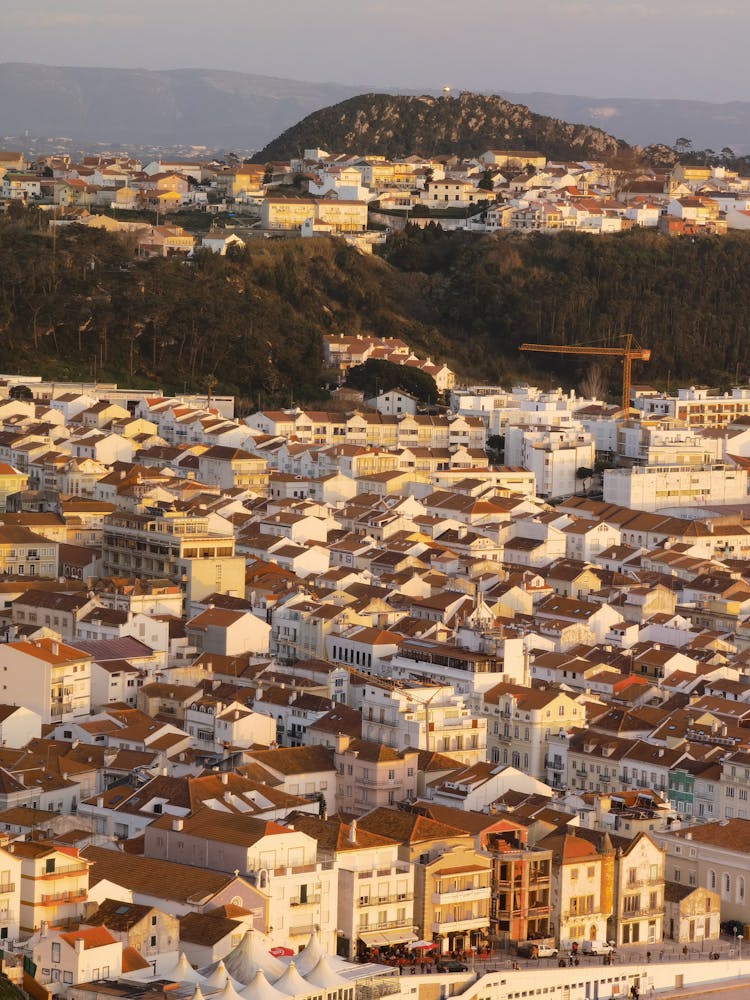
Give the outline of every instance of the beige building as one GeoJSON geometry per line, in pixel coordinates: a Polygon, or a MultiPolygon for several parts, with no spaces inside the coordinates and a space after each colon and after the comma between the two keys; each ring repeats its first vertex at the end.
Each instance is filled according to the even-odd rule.
{"type": "Polygon", "coordinates": [[[615,850],[610,847],[600,854],[590,841],[571,833],[551,833],[536,846],[552,850],[553,862],[552,894],[553,906],[553,925],[557,928],[559,948],[570,948],[575,941],[580,947],[584,941],[606,941],[608,924],[613,912],[615,850]]]}
{"type": "Polygon", "coordinates": [[[105,518],[103,525],[103,552],[104,576],[166,578],[182,584],[188,606],[194,601],[199,601],[213,593],[244,594],[245,559],[235,555],[235,541],[232,533],[220,534],[211,528],[209,517],[191,517],[175,510],[161,515],[117,512],[105,518]]]}
{"type": "Polygon", "coordinates": [[[666,879],[692,888],[701,887],[719,895],[722,921],[737,920],[746,923],[748,916],[748,885],[750,862],[750,819],[733,818],[697,825],[667,834],[659,834],[657,839],[666,852],[666,879]]]}
{"type": "Polygon", "coordinates": [[[261,223],[263,228],[271,230],[299,230],[308,219],[330,226],[333,234],[360,232],[367,230],[367,204],[361,201],[329,199],[295,198],[267,198],[263,200],[261,207],[261,223]]]}
{"type": "Polygon", "coordinates": [[[20,933],[26,936],[40,929],[42,922],[58,927],[76,924],[83,914],[88,895],[89,877],[89,862],[78,856],[77,849],[60,850],[52,845],[42,842],[14,841],[8,849],[21,863],[20,933]]]}
{"type": "Polygon", "coordinates": [[[682,944],[688,944],[717,940],[720,936],[720,898],[718,894],[700,886],[693,887],[673,882],[666,882],[664,896],[664,937],[682,944]]]}
{"type": "Polygon", "coordinates": [[[11,642],[3,645],[3,699],[10,704],[22,704],[40,716],[43,725],[69,721],[89,714],[91,706],[91,667],[92,657],[71,646],[51,638],[40,638],[32,640],[11,642]]]}
{"type": "Polygon", "coordinates": [[[394,805],[400,800],[416,796],[418,761],[419,755],[417,750],[395,750],[382,744],[340,735],[337,739],[334,761],[337,774],[337,808],[349,814],[362,815],[377,807],[394,805]]]}
{"type": "Polygon", "coordinates": [[[294,827],[317,840],[319,860],[332,860],[338,870],[339,889],[338,918],[339,933],[336,951],[343,957],[351,958],[369,948],[389,947],[414,941],[414,874],[412,866],[398,858],[399,841],[358,828],[357,819],[346,824],[337,817],[326,819],[296,816],[294,827]]]}
{"type": "Polygon", "coordinates": [[[359,819],[359,828],[398,840],[400,844],[399,857],[414,867],[414,924],[423,939],[435,941],[442,953],[480,944],[489,937],[492,862],[489,855],[475,849],[473,836],[458,828],[415,812],[384,808],[378,808],[359,819]]]}
{"type": "Polygon", "coordinates": [[[665,853],[647,834],[638,834],[625,849],[616,853],[614,913],[610,927],[611,937],[618,945],[639,943],[656,944],[662,941],[664,914],[664,873],[665,853]]]}

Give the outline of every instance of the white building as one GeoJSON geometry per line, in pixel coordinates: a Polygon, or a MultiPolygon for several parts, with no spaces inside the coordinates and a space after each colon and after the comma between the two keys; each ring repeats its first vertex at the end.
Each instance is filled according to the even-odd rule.
{"type": "Polygon", "coordinates": [[[647,511],[690,506],[708,506],[746,503],[748,499],[748,479],[746,470],[718,463],[709,465],[671,466],[640,466],[629,469],[614,469],[605,471],[603,477],[603,490],[604,502],[647,511]]]}

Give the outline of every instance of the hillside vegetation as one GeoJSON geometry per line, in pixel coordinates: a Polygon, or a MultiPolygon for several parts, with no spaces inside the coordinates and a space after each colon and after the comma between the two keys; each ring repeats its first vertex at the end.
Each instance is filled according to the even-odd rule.
{"type": "Polygon", "coordinates": [[[306,148],[320,147],[335,152],[381,155],[391,158],[413,154],[424,156],[456,155],[460,157],[477,156],[489,148],[542,149],[549,158],[609,160],[628,150],[627,145],[595,126],[570,124],[559,119],[534,113],[524,105],[514,104],[498,96],[463,93],[456,98],[378,94],[359,95],[313,113],[289,128],[257,154],[256,159],[262,162],[300,156],[306,148]]]}
{"type": "MultiPolygon", "coordinates": [[[[98,377],[177,390],[204,386],[208,375],[216,376],[219,390],[233,392],[252,405],[324,398],[321,339],[326,332],[396,336],[405,339],[420,354],[448,360],[465,377],[509,380],[547,373],[575,385],[584,367],[578,358],[518,354],[518,345],[526,339],[557,343],[603,343],[629,331],[654,352],[651,364],[636,368],[635,380],[709,381],[724,384],[737,373],[750,375],[750,282],[750,238],[741,235],[693,241],[671,240],[643,230],[605,238],[575,234],[474,237],[430,227],[391,237],[383,259],[363,256],[342,243],[328,239],[257,241],[240,253],[223,258],[202,252],[190,263],[178,258],[133,261],[131,246],[117,236],[75,226],[64,227],[54,241],[34,213],[0,222],[0,370],[38,372],[61,379],[98,377]]],[[[610,390],[616,395],[617,372],[609,369],[610,390]]]]}

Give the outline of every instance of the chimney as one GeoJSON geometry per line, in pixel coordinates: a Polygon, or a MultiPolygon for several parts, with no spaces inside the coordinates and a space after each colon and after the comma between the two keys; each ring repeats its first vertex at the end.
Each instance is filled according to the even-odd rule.
{"type": "Polygon", "coordinates": [[[221,782],[224,786],[228,784],[228,772],[225,771],[221,773],[221,782]]]}
{"type": "Polygon", "coordinates": [[[174,818],[172,821],[172,830],[175,832],[179,832],[183,830],[184,822],[182,818],[174,818]]]}
{"type": "Polygon", "coordinates": [[[104,797],[100,795],[101,796],[97,796],[96,802],[97,808],[103,808],[104,806],[104,797]]]}
{"type": "Polygon", "coordinates": [[[350,823],[349,834],[349,842],[353,844],[357,844],[357,819],[352,819],[350,823]]]}

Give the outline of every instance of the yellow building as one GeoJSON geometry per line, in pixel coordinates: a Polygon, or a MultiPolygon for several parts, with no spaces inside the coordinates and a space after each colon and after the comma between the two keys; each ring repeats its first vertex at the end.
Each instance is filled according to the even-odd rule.
{"type": "Polygon", "coordinates": [[[7,463],[0,462],[0,510],[5,511],[7,498],[8,496],[26,489],[28,482],[28,476],[7,463]]]}
{"type": "Polygon", "coordinates": [[[271,230],[298,230],[309,219],[330,225],[334,233],[348,233],[365,231],[367,227],[367,206],[365,202],[347,200],[300,198],[265,198],[261,206],[261,221],[263,228],[271,230]]]}
{"type": "Polygon", "coordinates": [[[588,840],[570,833],[554,833],[540,841],[536,846],[553,851],[553,924],[558,930],[558,940],[560,948],[569,948],[576,942],[580,948],[584,941],[606,941],[608,921],[612,915],[614,899],[614,852],[605,835],[602,854],[588,840]]]}

